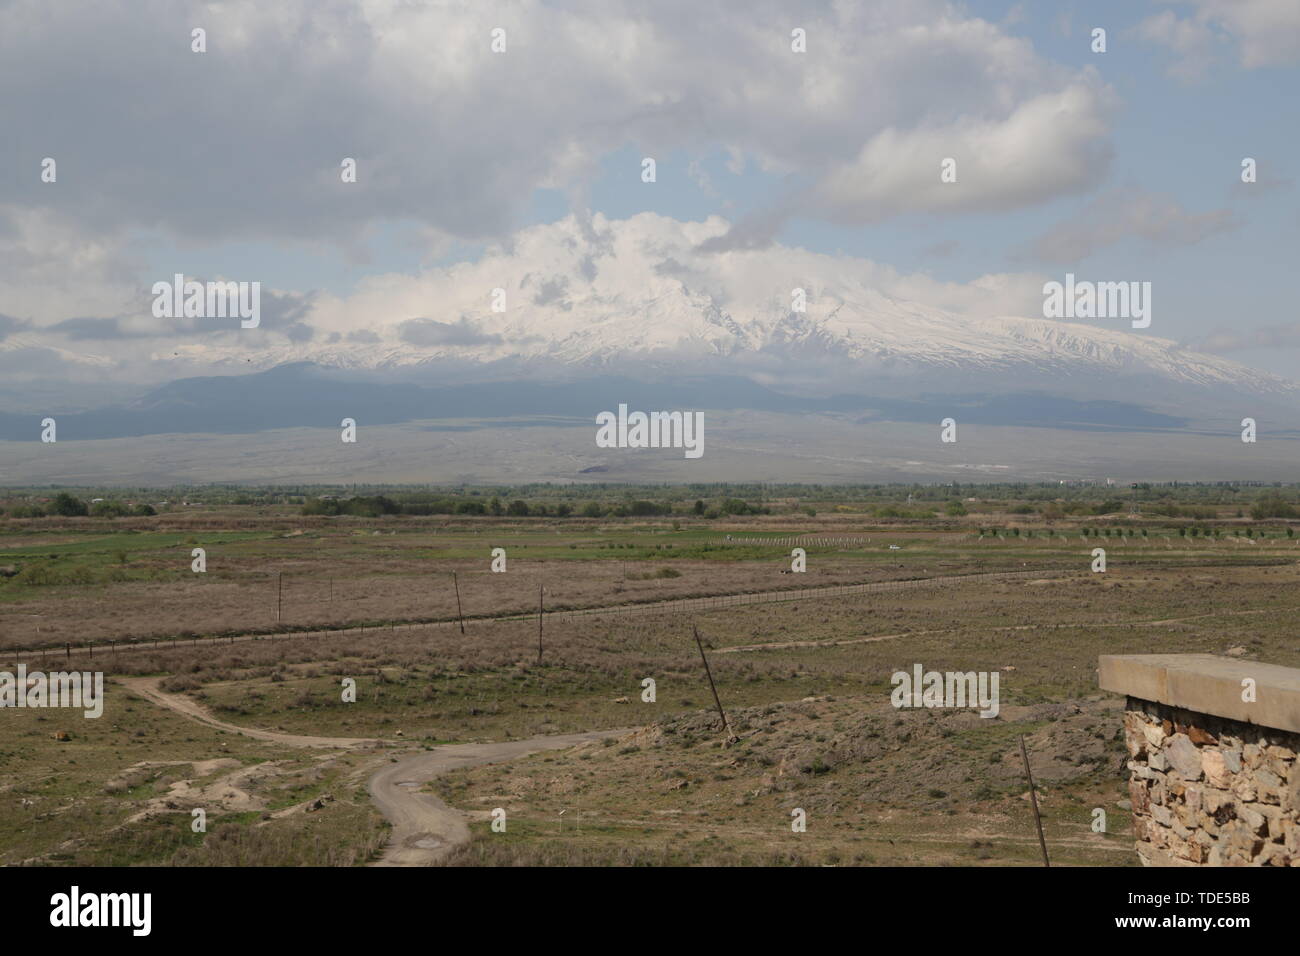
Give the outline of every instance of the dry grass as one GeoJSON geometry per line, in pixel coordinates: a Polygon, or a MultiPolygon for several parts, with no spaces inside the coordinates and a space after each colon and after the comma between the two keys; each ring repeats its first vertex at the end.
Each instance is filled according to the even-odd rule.
{"type": "Polygon", "coordinates": [[[1056,863],[1070,865],[1133,865],[1127,813],[1114,804],[1124,793],[1118,702],[1091,700],[1078,705],[1043,704],[988,722],[968,712],[898,711],[878,702],[824,697],[799,703],[735,709],[731,718],[743,741],[723,748],[713,716],[703,712],[660,721],[632,737],[508,764],[459,770],[433,783],[442,798],[471,812],[475,841],[449,862],[455,865],[692,865],[954,865],[1036,865],[1040,861],[1016,739],[1023,732],[1034,757],[1045,826],[1056,863]],[[1089,828],[1093,806],[1108,808],[1108,834],[1093,834],[1089,828]],[[494,806],[507,811],[506,833],[492,833],[486,819],[494,806]],[[806,814],[807,831],[793,832],[791,812],[797,808],[806,814]]]}
{"type": "Polygon", "coordinates": [[[387,825],[371,805],[363,785],[374,759],[346,753],[322,757],[255,741],[187,721],[110,685],[106,688],[105,713],[97,720],[57,711],[5,710],[0,732],[0,865],[351,865],[371,858],[386,839],[387,825]],[[208,833],[192,833],[190,810],[198,805],[207,812],[208,833]],[[326,793],[331,797],[320,809],[306,813],[301,804],[326,793]],[[71,741],[55,741],[55,730],[70,731],[71,741]]]}
{"type": "MultiPolygon", "coordinates": [[[[539,582],[552,608],[1034,567],[1075,571],[1053,579],[984,580],[697,612],[547,617],[539,666],[535,620],[471,621],[464,635],[452,626],[268,639],[49,656],[46,663],[118,674],[166,674],[166,689],[193,694],[229,723],[307,734],[385,738],[418,746],[629,726],[646,727],[638,740],[458,772],[434,784],[454,804],[478,814],[502,805],[511,813],[507,839],[474,825],[479,838],[452,859],[460,864],[826,864],[1035,863],[1037,851],[1011,746],[1025,732],[1044,786],[1050,840],[1067,863],[1132,862],[1123,828],[1114,705],[1095,691],[1098,653],[1221,652],[1240,644],[1246,657],[1300,667],[1293,626],[1300,574],[1291,545],[1106,541],[1111,567],[1106,576],[1086,573],[1092,541],[983,541],[945,529],[882,532],[904,550],[809,548],[809,574],[787,576],[788,548],[714,545],[726,530],[798,531],[787,518],[672,531],[665,523],[564,529],[401,521],[392,536],[361,526],[277,518],[232,524],[193,515],[185,528],[155,526],[136,536],[43,531],[8,548],[23,563],[45,555],[100,582],[86,585],[0,586],[0,648],[30,645],[38,612],[44,637],[74,640],[252,631],[272,626],[275,569],[285,572],[285,621],[292,626],[451,618],[456,610],[449,572],[456,570],[467,615],[534,610],[539,582]],[[890,675],[917,662],[936,670],[998,671],[1003,712],[995,721],[949,712],[895,712],[889,705],[890,675]],[[691,632],[692,620],[702,630],[720,696],[746,740],[723,749],[691,632]],[[206,577],[188,572],[190,536],[211,536],[206,577]],[[1087,827],[1093,806],[1108,808],[1111,837],[1092,835],[1087,827]],[[509,551],[507,575],[488,573],[489,550],[499,544],[509,551]],[[808,833],[789,832],[791,807],[809,811],[808,833]],[[583,812],[582,827],[560,829],[560,809],[583,812]],[[342,677],[357,679],[357,703],[340,701],[342,677]],[[657,701],[639,699],[646,676],[657,681],[657,701]]],[[[55,716],[13,711],[0,726],[1,862],[351,865],[371,858],[386,832],[363,791],[371,757],[304,755],[213,730],[136,700],[112,684],[104,719],[73,722],[74,741],[54,743],[55,716]],[[191,763],[221,756],[283,768],[249,786],[251,804],[214,813],[207,836],[189,834],[187,815],[172,810],[130,820],[180,781],[202,784],[191,763]],[[272,815],[326,789],[336,798],[319,811],[272,815]],[[149,761],[184,765],[141,769],[149,761]]],[[[822,530],[883,534],[837,517],[822,530]]]]}

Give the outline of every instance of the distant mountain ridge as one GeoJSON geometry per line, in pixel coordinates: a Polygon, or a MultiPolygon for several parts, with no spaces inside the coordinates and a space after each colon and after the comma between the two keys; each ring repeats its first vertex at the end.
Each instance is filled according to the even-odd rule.
{"type": "Polygon", "coordinates": [[[741,375],[795,391],[826,389],[842,391],[869,374],[915,392],[947,387],[981,392],[1042,386],[1101,397],[1119,381],[1138,380],[1256,394],[1287,402],[1300,401],[1300,384],[1211,355],[1194,352],[1169,339],[1080,323],[1020,317],[972,318],[875,294],[872,301],[813,306],[804,314],[775,306],[743,316],[732,314],[711,297],[680,285],[636,302],[619,301],[616,307],[594,295],[567,301],[567,308],[529,306],[516,314],[485,311],[459,314],[454,323],[428,319],[395,324],[410,341],[395,340],[396,332],[375,343],[309,341],[264,349],[250,363],[248,350],[190,346],[180,351],[217,368],[262,369],[307,362],[322,367],[418,376],[421,369],[454,369],[457,379],[492,378],[497,367],[510,366],[538,378],[573,378],[614,371],[647,379],[681,373],[741,375]]]}
{"type": "MultiPolygon", "coordinates": [[[[30,329],[0,340],[0,365],[40,370],[43,359],[76,366],[60,414],[60,437],[251,431],[298,427],[336,427],[343,416],[376,423],[550,416],[585,421],[624,402],[643,409],[734,409],[847,416],[854,421],[930,421],[953,415],[966,422],[1071,429],[1210,429],[1222,434],[1248,416],[1268,424],[1271,435],[1292,428],[1300,408],[1300,383],[1180,346],[1153,333],[1178,329],[1178,317],[1153,304],[1151,329],[1137,331],[1121,318],[1102,324],[986,314],[990,302],[978,281],[949,288],[922,277],[901,277],[869,261],[780,246],[716,254],[700,250],[730,228],[721,218],[692,223],[643,213],[625,220],[568,218],[525,229],[471,261],[368,280],[348,299],[277,301],[257,331],[203,326],[132,339],[121,365],[94,351],[108,340],[74,339],[62,351],[45,347],[30,329]],[[117,378],[131,368],[156,384],[163,369],[204,370],[156,387],[126,393],[117,378]],[[929,303],[960,302],[986,311],[973,316],[929,303]],[[95,382],[111,382],[111,401],[89,392],[95,382]],[[885,292],[902,288],[926,304],[885,292]]],[[[42,413],[60,396],[51,373],[29,399],[8,390],[9,409],[0,408],[0,437],[32,440],[31,413],[42,413]]]]}
{"type": "MultiPolygon", "coordinates": [[[[676,378],[650,383],[606,374],[568,383],[505,381],[437,386],[379,382],[352,372],[301,363],[243,376],[210,376],[180,380],[150,391],[135,401],[57,415],[60,441],[184,433],[235,434],[298,427],[337,428],[345,416],[368,426],[414,421],[526,419],[515,424],[571,424],[591,427],[597,413],[624,403],[635,409],[739,409],[839,417],[858,422],[883,421],[938,422],[943,416],[958,415],[963,423],[1091,430],[1178,430],[1190,424],[1188,419],[1115,399],[1080,401],[1038,393],[934,395],[909,398],[840,394],[823,397],[791,396],[741,377],[676,378]]],[[[39,415],[0,413],[0,440],[37,440],[39,415]]]]}

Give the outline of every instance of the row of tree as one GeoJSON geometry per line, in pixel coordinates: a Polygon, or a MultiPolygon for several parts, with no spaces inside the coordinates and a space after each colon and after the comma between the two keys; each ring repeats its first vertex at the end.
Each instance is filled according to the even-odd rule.
{"type": "MultiPolygon", "coordinates": [[[[590,501],[577,508],[567,502],[551,503],[530,503],[522,499],[505,502],[497,496],[485,501],[478,498],[456,498],[450,497],[420,501],[401,501],[382,495],[344,498],[323,497],[306,502],[302,508],[302,515],[378,517],[386,515],[485,515],[515,517],[585,517],[590,518],[667,516],[676,513],[671,502],[636,500],[608,503],[590,501]]],[[[742,499],[727,498],[712,508],[702,500],[697,500],[690,512],[705,517],[718,517],[724,515],[770,514],[770,508],[750,504],[742,499]]]]}
{"type": "Polygon", "coordinates": [[[87,502],[67,492],[60,492],[46,504],[20,504],[8,509],[7,515],[14,518],[73,517],[83,516],[112,518],[156,515],[154,507],[144,503],[130,504],[114,499],[87,502]]]}
{"type": "MultiPolygon", "coordinates": [[[[1243,529],[1220,529],[1197,526],[1184,526],[1177,529],[1178,535],[1184,537],[1226,537],[1267,538],[1267,534],[1251,528],[1243,529]]],[[[1082,527],[1077,530],[1082,537],[1118,537],[1129,535],[1135,537],[1150,538],[1150,533],[1148,528],[1104,528],[1082,527]]],[[[1005,529],[989,528],[979,528],[978,533],[982,536],[993,536],[999,534],[1012,537],[1034,537],[1034,532],[1029,529],[1022,530],[1018,528],[1005,529]]],[[[1038,533],[1042,536],[1050,538],[1056,535],[1067,537],[1074,532],[1065,529],[1056,530],[1049,528],[1038,533]]],[[[1285,531],[1286,538],[1293,538],[1295,534],[1294,528],[1287,527],[1285,531]]],[[[1156,533],[1159,537],[1161,532],[1158,528],[1156,533]]]]}

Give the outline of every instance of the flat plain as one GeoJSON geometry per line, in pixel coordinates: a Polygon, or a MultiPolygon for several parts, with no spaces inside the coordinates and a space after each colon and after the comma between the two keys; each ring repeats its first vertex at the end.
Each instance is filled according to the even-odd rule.
{"type": "Polygon", "coordinates": [[[1053,864],[1133,865],[1119,699],[1096,689],[1099,653],[1207,652],[1300,666],[1293,633],[1300,553],[1285,520],[1253,521],[1226,507],[1197,522],[1131,513],[1052,518],[1007,498],[967,503],[968,515],[893,517],[849,503],[773,503],[770,514],[579,518],[460,515],[322,516],[287,505],[192,505],[144,518],[8,518],[0,526],[0,668],[101,670],[107,675],[105,714],[4,708],[0,722],[0,863],[354,865],[393,859],[389,823],[367,786],[387,766],[442,755],[426,778],[395,776],[433,821],[463,820],[465,832],[407,835],[419,861],[449,865],[594,864],[841,864],[1041,865],[1019,740],[1029,753],[1053,864]],[[996,718],[965,708],[894,708],[891,675],[920,664],[927,670],[996,673],[1001,697],[996,718]],[[564,734],[586,735],[580,744],[536,752],[495,746],[564,734]],[[724,731],[693,633],[697,631],[735,740],[724,731]],[[793,548],[807,551],[807,571],[791,572],[793,548]],[[1107,571],[1092,571],[1094,547],[1106,548],[1107,571]],[[506,571],[491,571],[493,548],[505,549],[506,571]],[[205,550],[206,572],[192,571],[193,549],[205,550]],[[1105,832],[1093,832],[1094,808],[1105,810],[1105,832]],[[193,830],[194,809],[204,810],[206,832],[193,830]]]}

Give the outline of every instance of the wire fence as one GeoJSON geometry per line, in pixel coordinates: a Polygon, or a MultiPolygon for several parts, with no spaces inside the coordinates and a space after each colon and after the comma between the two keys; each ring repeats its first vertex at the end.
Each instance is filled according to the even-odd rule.
{"type": "Polygon", "coordinates": [[[861,547],[871,542],[871,536],[808,535],[803,534],[791,536],[745,536],[739,537],[728,535],[715,543],[730,546],[741,546],[748,545],[759,546],[851,548],[861,547]]]}
{"type": "MultiPolygon", "coordinates": [[[[883,593],[929,587],[955,586],[973,581],[996,581],[1076,575],[1078,571],[1055,568],[976,573],[804,588],[791,588],[758,592],[744,592],[609,606],[541,611],[541,620],[576,622],[583,618],[653,613],[699,613],[745,606],[838,598],[871,593],[883,593]]],[[[372,625],[292,630],[224,636],[203,636],[139,639],[128,641],[106,641],[10,650],[3,655],[16,661],[24,659],[70,658],[74,652],[85,652],[93,659],[95,652],[115,654],[122,652],[293,638],[324,638],[422,631],[461,627],[461,619],[449,618],[430,621],[397,621],[372,625]]],[[[536,611],[516,611],[494,615],[464,616],[463,625],[513,621],[536,621],[540,614],[536,611]]]]}

